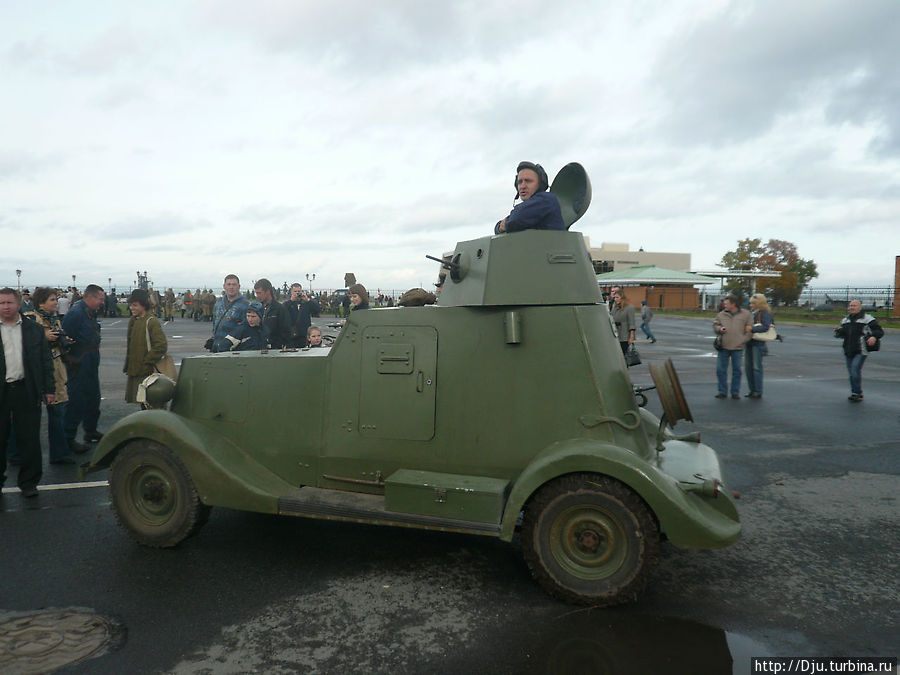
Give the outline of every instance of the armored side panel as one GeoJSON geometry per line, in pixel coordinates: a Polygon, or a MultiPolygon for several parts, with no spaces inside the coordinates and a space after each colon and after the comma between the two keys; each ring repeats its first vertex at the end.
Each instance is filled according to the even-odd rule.
{"type": "Polygon", "coordinates": [[[527,230],[522,232],[504,234],[462,242],[457,245],[451,260],[454,266],[449,272],[440,297],[440,306],[569,305],[603,303],[588,252],[581,234],[576,232],[527,230]]]}

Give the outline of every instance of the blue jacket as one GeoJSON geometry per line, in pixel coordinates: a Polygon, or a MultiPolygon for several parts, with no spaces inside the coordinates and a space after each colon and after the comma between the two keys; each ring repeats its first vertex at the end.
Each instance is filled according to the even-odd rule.
{"type": "Polygon", "coordinates": [[[269,348],[269,330],[265,325],[251,326],[246,322],[236,327],[235,331],[229,334],[231,337],[239,341],[236,345],[230,340],[226,338],[216,339],[213,347],[213,351],[220,352],[232,350],[237,351],[245,351],[266,349],[269,348]]]}
{"type": "MultiPolygon", "coordinates": [[[[563,221],[559,204],[556,196],[549,192],[537,192],[528,199],[516,205],[506,219],[506,232],[515,232],[529,229],[558,230],[564,231],[567,229],[563,221]]],[[[495,226],[494,233],[499,235],[499,223],[495,226]]]]}
{"type": "Polygon", "coordinates": [[[234,335],[237,327],[245,322],[245,315],[246,311],[249,306],[249,300],[241,294],[232,302],[228,302],[224,294],[216,300],[213,317],[214,322],[213,335],[216,341],[228,335],[234,335]]]}
{"type": "Polygon", "coordinates": [[[62,326],[67,336],[75,341],[71,346],[72,355],[77,357],[86,350],[96,351],[100,344],[101,339],[100,332],[100,324],[96,320],[94,312],[81,300],[68,310],[63,319],[62,326]]]}

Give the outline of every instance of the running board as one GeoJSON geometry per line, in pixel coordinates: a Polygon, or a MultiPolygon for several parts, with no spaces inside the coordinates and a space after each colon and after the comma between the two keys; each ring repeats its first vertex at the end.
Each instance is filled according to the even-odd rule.
{"type": "Polygon", "coordinates": [[[384,496],[318,488],[306,486],[278,498],[278,514],[381,525],[404,527],[493,536],[500,536],[500,524],[483,523],[387,511],[384,496]]]}

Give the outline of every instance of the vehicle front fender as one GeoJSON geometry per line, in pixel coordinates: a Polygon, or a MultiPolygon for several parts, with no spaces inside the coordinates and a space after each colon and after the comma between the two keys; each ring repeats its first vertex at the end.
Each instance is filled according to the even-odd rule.
{"type": "Polygon", "coordinates": [[[741,530],[736,510],[729,496],[723,491],[716,497],[707,497],[695,491],[686,490],[676,479],[622,447],[587,439],[571,439],[552,444],[539,453],[515,481],[506,505],[502,521],[500,538],[508,541],[512,539],[519,514],[529,499],[541,486],[557,477],[572,473],[596,473],[611,477],[627,485],[646,502],[669,539],[674,545],[685,548],[719,548],[737,540],[741,530]],[[717,500],[726,500],[721,503],[712,503],[717,500]]]}
{"type": "Polygon", "coordinates": [[[97,446],[88,465],[82,467],[82,475],[108,468],[122,449],[130,442],[143,439],[154,441],[168,448],[185,463],[203,503],[212,506],[218,505],[236,509],[276,514],[278,497],[296,489],[251,458],[225,436],[171,412],[160,410],[138,411],[122,419],[107,431],[97,446]]]}

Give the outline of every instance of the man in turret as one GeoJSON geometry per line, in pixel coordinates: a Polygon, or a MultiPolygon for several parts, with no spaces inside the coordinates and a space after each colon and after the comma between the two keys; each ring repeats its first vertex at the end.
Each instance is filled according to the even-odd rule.
{"type": "Polygon", "coordinates": [[[514,199],[522,199],[520,203],[516,205],[507,217],[497,222],[494,229],[495,234],[523,231],[528,229],[557,230],[565,231],[567,229],[562,217],[559,203],[556,196],[549,191],[549,181],[546,173],[541,165],[524,161],[519,163],[515,180],[516,194],[514,199]]]}

